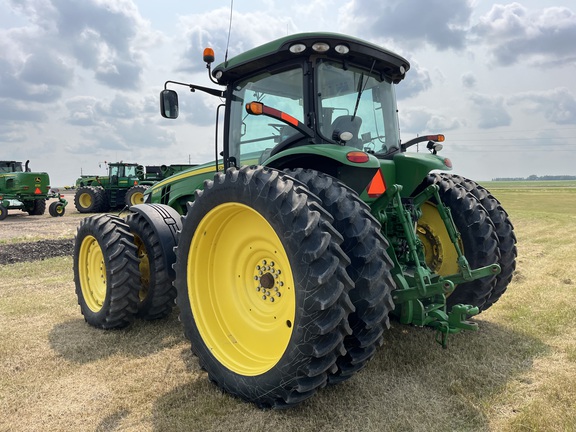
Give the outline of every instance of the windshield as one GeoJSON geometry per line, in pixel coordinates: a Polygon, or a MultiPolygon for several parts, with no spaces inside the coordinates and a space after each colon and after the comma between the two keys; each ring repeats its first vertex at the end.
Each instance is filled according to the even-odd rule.
{"type": "Polygon", "coordinates": [[[21,172],[23,171],[21,162],[0,162],[0,172],[3,173],[17,172],[21,172]]]}
{"type": "Polygon", "coordinates": [[[382,77],[379,72],[364,70],[330,61],[321,61],[317,68],[319,131],[324,138],[371,152],[384,153],[395,147],[399,147],[399,132],[394,91],[392,81],[382,77]]]}
{"type": "Polygon", "coordinates": [[[245,109],[245,104],[250,102],[257,101],[288,114],[303,122],[304,118],[303,99],[303,78],[301,66],[295,66],[292,69],[274,74],[266,73],[260,74],[239,82],[235,85],[232,98],[229,130],[230,134],[230,155],[242,160],[253,157],[257,158],[265,152],[269,153],[277,144],[298,134],[295,128],[287,124],[263,115],[249,115],[245,109]]]}

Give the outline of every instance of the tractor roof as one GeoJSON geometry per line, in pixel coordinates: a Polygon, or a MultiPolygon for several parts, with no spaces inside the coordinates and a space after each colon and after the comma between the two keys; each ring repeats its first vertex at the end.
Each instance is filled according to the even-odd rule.
{"type": "Polygon", "coordinates": [[[230,59],[214,68],[213,75],[219,83],[225,85],[240,78],[281,63],[287,60],[299,57],[308,57],[313,54],[319,55],[339,61],[346,61],[370,69],[379,71],[389,77],[395,82],[402,80],[410,66],[408,61],[402,57],[377,45],[350,36],[333,33],[302,33],[281,38],[249,50],[230,59]],[[314,51],[312,46],[319,42],[329,45],[328,51],[319,53],[314,51]],[[337,52],[335,47],[339,45],[346,47],[348,52],[341,51],[337,52]],[[289,49],[298,45],[298,49],[289,49]]]}

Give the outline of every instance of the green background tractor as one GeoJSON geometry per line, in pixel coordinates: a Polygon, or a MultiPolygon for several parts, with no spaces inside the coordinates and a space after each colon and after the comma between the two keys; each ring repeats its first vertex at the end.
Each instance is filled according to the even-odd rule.
{"type": "Polygon", "coordinates": [[[9,209],[16,209],[28,212],[29,215],[37,216],[44,214],[46,207],[46,201],[51,198],[57,198],[58,200],[51,203],[49,207],[49,211],[50,215],[55,217],[64,215],[67,202],[59,193],[51,191],[49,175],[44,172],[31,172],[28,167],[29,161],[25,162],[24,167],[21,162],[13,161],[0,161],[0,220],[6,219],[9,209]]]}
{"type": "Polygon", "coordinates": [[[168,119],[178,117],[178,94],[166,86],[181,85],[222,99],[224,132],[220,159],[194,167],[159,182],[146,191],[146,204],[133,206],[126,220],[105,214],[83,220],[77,232],[74,260],[76,292],[85,321],[98,328],[119,328],[129,325],[135,317],[154,319],[168,315],[176,300],[185,333],[210,380],[232,394],[263,407],[295,406],[324,386],[349,379],[366,365],[382,342],[390,321],[434,328],[437,341],[446,348],[449,334],[478,328],[469,318],[490,307],[506,290],[515,267],[516,249],[513,227],[500,203],[486,190],[471,180],[445,172],[453,169],[449,159],[441,155],[443,135],[427,135],[403,143],[400,138],[394,86],[403,79],[410,66],[404,58],[377,45],[343,35],[328,33],[303,33],[276,40],[225,61],[212,70],[213,52],[206,49],[204,56],[212,81],[222,87],[213,88],[168,81],[160,95],[161,114],[168,119]],[[426,143],[424,153],[410,151],[412,145],[426,143]]]}
{"type": "Polygon", "coordinates": [[[118,163],[108,163],[108,176],[95,176],[85,175],[76,180],[77,188],[74,201],[76,209],[81,213],[105,212],[114,209],[143,203],[145,190],[156,182],[194,165],[144,166],[134,163],[116,162],[118,163]]]}

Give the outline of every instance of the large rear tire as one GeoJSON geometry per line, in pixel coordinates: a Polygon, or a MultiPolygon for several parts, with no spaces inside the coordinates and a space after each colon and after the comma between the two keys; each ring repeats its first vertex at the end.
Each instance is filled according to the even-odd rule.
{"type": "Polygon", "coordinates": [[[32,216],[39,216],[44,214],[45,213],[46,205],[46,200],[44,199],[36,199],[31,202],[27,202],[27,208],[28,208],[27,212],[32,216]]]}
{"type": "MultiPolygon", "coordinates": [[[[459,245],[472,269],[491,265],[500,261],[500,253],[498,245],[498,239],[492,222],[488,214],[476,198],[472,195],[462,186],[447,180],[436,174],[430,174],[421,185],[420,190],[431,184],[438,184],[440,199],[450,209],[453,220],[461,236],[459,245]]],[[[417,229],[418,235],[424,246],[427,265],[436,273],[443,276],[458,273],[457,255],[437,208],[437,203],[432,200],[422,204],[422,217],[418,220],[417,229]]],[[[448,307],[461,303],[476,306],[482,311],[496,284],[496,276],[488,276],[469,282],[459,284],[447,298],[448,307]]]]}
{"type": "Polygon", "coordinates": [[[176,289],[173,285],[175,274],[172,266],[175,261],[175,255],[173,249],[176,245],[176,232],[181,229],[180,215],[168,206],[155,204],[145,206],[157,217],[153,219],[139,212],[130,213],[126,218],[126,222],[134,236],[134,242],[136,246],[139,263],[140,282],[139,301],[137,317],[147,320],[161,319],[169,315],[175,305],[176,289]]]}
{"type": "Polygon", "coordinates": [[[74,255],[74,280],[79,304],[86,321],[92,326],[106,329],[121,328],[130,324],[133,320],[138,308],[139,277],[137,257],[133,237],[128,226],[122,219],[115,216],[102,214],[89,217],[82,220],[78,229],[75,240],[74,255]]]}
{"type": "Polygon", "coordinates": [[[0,221],[5,220],[8,215],[8,210],[4,205],[0,204],[0,221]]]}
{"type": "Polygon", "coordinates": [[[468,191],[477,198],[480,203],[488,213],[494,225],[499,242],[500,259],[498,263],[501,267],[501,271],[496,277],[496,282],[493,289],[482,308],[482,310],[486,310],[491,306],[503,295],[512,279],[516,264],[517,250],[516,246],[517,240],[514,232],[514,228],[507,213],[503,208],[500,202],[486,189],[474,181],[461,176],[445,173],[439,175],[444,179],[461,185],[468,191]]]}
{"type": "Polygon", "coordinates": [[[358,194],[331,176],[310,169],[298,169],[285,171],[291,176],[302,182],[316,195],[322,200],[322,206],[334,217],[333,226],[345,238],[341,246],[352,262],[346,269],[356,287],[349,293],[356,310],[349,317],[349,323],[353,331],[352,335],[346,336],[345,341],[346,355],[339,358],[337,362],[338,369],[329,376],[329,383],[337,383],[345,380],[364,367],[382,344],[384,328],[389,328],[389,314],[394,308],[391,292],[395,285],[390,272],[393,267],[393,263],[386,251],[388,243],[381,233],[381,224],[371,215],[369,206],[359,198],[358,194]]]}
{"type": "Polygon", "coordinates": [[[277,170],[251,166],[215,174],[214,181],[206,181],[204,191],[198,191],[183,220],[177,248],[176,273],[177,300],[186,336],[192,341],[191,346],[212,381],[228,392],[261,407],[285,407],[297,404],[310,397],[327,383],[328,373],[334,370],[337,358],[345,353],[343,342],[345,336],[351,333],[347,317],[353,309],[348,293],[353,285],[345,270],[349,262],[339,245],[343,240],[330,223],[331,217],[305,187],[295,184],[293,179],[277,170]]]}

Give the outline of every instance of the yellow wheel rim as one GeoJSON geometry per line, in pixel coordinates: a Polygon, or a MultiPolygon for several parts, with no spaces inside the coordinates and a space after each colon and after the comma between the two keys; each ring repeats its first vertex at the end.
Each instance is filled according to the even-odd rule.
{"type": "Polygon", "coordinates": [[[130,204],[133,205],[142,204],[144,201],[144,194],[141,192],[134,192],[130,197],[130,204]]]}
{"type": "Polygon", "coordinates": [[[226,203],[213,208],[201,221],[191,242],[187,265],[187,282],[190,304],[198,330],[204,342],[220,363],[232,371],[245,376],[254,376],[268,371],[282,358],[291,337],[295,316],[295,297],[294,282],[289,261],[281,240],[266,219],[250,207],[237,203],[226,203]]]}
{"type": "MultiPolygon", "coordinates": [[[[424,246],[426,262],[430,269],[441,276],[445,276],[458,273],[459,269],[457,260],[458,256],[455,249],[452,244],[444,223],[435,205],[429,202],[425,202],[422,207],[422,217],[418,220],[417,233],[424,246]]],[[[461,241],[459,245],[464,254],[464,250],[461,241]]]]}
{"type": "Polygon", "coordinates": [[[87,208],[91,206],[92,204],[92,198],[90,194],[86,193],[82,193],[79,198],[79,202],[80,204],[83,208],[87,208]]]}
{"type": "Polygon", "coordinates": [[[79,258],[79,274],[82,293],[85,302],[89,309],[96,313],[100,311],[104,303],[106,296],[106,270],[102,250],[95,237],[91,236],[85,236],[80,247],[79,258]]]}
{"type": "Polygon", "coordinates": [[[56,209],[56,214],[60,215],[63,214],[64,210],[64,206],[62,205],[57,205],[55,211],[56,209]]]}
{"type": "Polygon", "coordinates": [[[137,248],[137,255],[139,259],[139,266],[141,286],[139,293],[140,301],[143,301],[147,296],[149,291],[150,281],[150,266],[147,251],[143,242],[141,238],[134,233],[134,241],[137,248]]]}

